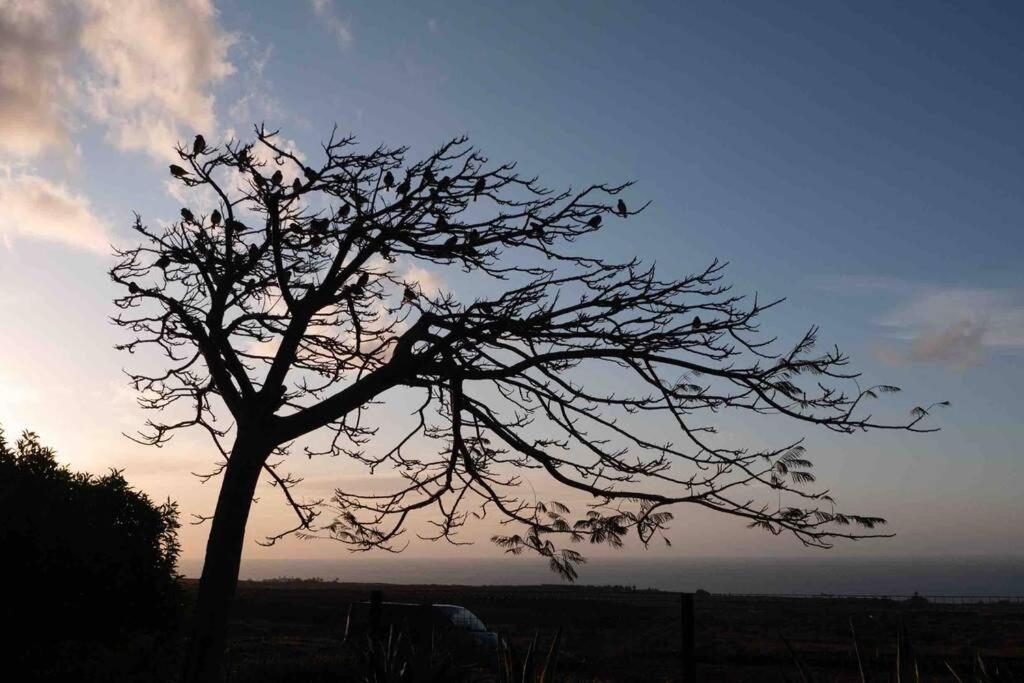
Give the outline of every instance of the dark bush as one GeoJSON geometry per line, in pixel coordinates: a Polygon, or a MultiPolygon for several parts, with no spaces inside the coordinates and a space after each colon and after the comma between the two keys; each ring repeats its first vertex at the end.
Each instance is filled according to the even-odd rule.
{"type": "Polygon", "coordinates": [[[56,461],[54,451],[41,445],[36,435],[26,431],[12,448],[0,428],[0,546],[2,553],[0,580],[7,598],[0,600],[0,615],[9,634],[5,644],[17,656],[30,656],[39,661],[40,655],[78,649],[82,644],[109,645],[137,640],[141,633],[153,638],[169,632],[175,625],[180,595],[176,571],[178,516],[176,503],[155,504],[143,493],[132,489],[118,470],[102,476],[73,472],[56,461]]]}

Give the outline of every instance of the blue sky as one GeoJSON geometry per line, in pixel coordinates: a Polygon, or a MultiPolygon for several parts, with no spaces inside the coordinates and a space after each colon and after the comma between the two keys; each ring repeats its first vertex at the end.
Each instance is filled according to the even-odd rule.
{"type": "MultiPolygon", "coordinates": [[[[130,360],[114,352],[106,242],[126,240],[133,209],[152,221],[173,219],[182,203],[167,190],[169,141],[247,133],[252,122],[265,120],[311,156],[334,123],[368,143],[408,144],[422,152],[463,131],[494,160],[512,159],[553,186],[635,179],[630,201],[653,201],[643,218],[614,227],[582,247],[601,256],[636,254],[680,276],[716,256],[731,262],[731,278],[740,290],[789,299],[767,319],[767,330],[791,339],[811,323],[850,353],[869,381],[900,383],[907,394],[884,405],[897,418],[917,403],[949,398],[940,435],[810,436],[820,475],[849,506],[890,517],[899,541],[858,544],[856,552],[879,555],[1001,553],[1024,542],[1024,503],[1020,503],[1024,334],[1024,291],[1019,278],[1024,247],[1024,152],[1019,122],[1024,121],[1024,10],[1016,3],[667,2],[663,3],[299,2],[287,3],[193,0],[172,6],[157,2],[26,3],[6,0],[0,11],[0,196],[9,208],[0,219],[0,420],[8,429],[35,428],[75,466],[95,470],[117,465],[154,496],[179,498],[188,512],[208,512],[213,491],[187,476],[211,458],[198,434],[157,453],[133,446],[119,435],[141,422],[118,370],[130,360]]],[[[790,542],[753,536],[738,523],[698,516],[675,531],[676,543],[699,555],[803,553],[790,542]]],[[[285,513],[270,502],[256,506],[253,530],[279,523],[285,513]]],[[[311,466],[313,489],[356,470],[311,466]]],[[[283,551],[320,557],[340,554],[337,548],[303,545],[283,551]]],[[[185,553],[199,554],[204,531],[187,530],[185,553]]],[[[438,275],[457,292],[459,274],[438,275]]]]}

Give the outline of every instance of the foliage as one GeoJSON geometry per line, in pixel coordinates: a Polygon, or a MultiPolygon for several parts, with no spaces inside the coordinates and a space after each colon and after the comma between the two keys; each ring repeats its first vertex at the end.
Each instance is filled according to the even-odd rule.
{"type": "MultiPolygon", "coordinates": [[[[874,681],[894,681],[898,683],[920,683],[931,678],[923,674],[913,644],[908,627],[901,621],[896,635],[895,656],[891,663],[892,671],[882,677],[871,676],[876,667],[865,659],[853,625],[851,620],[851,643],[861,683],[870,683],[874,681]]],[[[1008,669],[997,665],[987,664],[979,654],[975,654],[971,659],[969,670],[959,671],[948,661],[943,663],[943,673],[948,673],[949,679],[958,683],[1013,683],[1020,680],[1008,669]]],[[[802,683],[813,683],[818,680],[811,668],[786,638],[780,632],[780,637],[785,645],[793,665],[802,683]]]]}
{"type": "Polygon", "coordinates": [[[560,643],[561,630],[554,635],[543,659],[538,643],[539,633],[535,635],[521,659],[509,639],[503,636],[498,639],[498,683],[553,683],[556,679],[556,668],[560,643]]]}
{"type": "Polygon", "coordinates": [[[8,594],[0,603],[0,619],[12,627],[4,643],[22,654],[66,650],[71,642],[94,643],[81,649],[98,657],[96,644],[137,642],[141,633],[160,634],[174,626],[179,602],[178,578],[176,574],[178,517],[176,503],[154,504],[146,495],[131,488],[119,470],[100,477],[72,471],[57,462],[53,450],[43,446],[33,432],[25,432],[12,447],[0,428],[0,547],[5,555],[0,567],[0,582],[8,594]]]}

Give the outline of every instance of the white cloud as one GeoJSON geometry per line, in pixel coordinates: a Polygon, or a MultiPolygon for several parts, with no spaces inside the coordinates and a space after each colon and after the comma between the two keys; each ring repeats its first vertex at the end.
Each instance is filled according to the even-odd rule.
{"type": "Polygon", "coordinates": [[[322,21],[324,26],[338,41],[341,46],[345,48],[350,47],[353,43],[355,38],[351,24],[351,20],[343,20],[336,15],[331,0],[311,0],[311,4],[314,12],[318,19],[322,21]]]}
{"type": "Polygon", "coordinates": [[[30,173],[14,173],[9,170],[0,171],[0,205],[3,209],[0,213],[0,239],[9,244],[19,237],[61,242],[65,244],[97,252],[109,253],[111,241],[107,225],[96,216],[87,198],[73,192],[66,187],[30,173]]]}
{"type": "Polygon", "coordinates": [[[420,291],[427,296],[434,296],[438,294],[445,283],[443,277],[439,274],[417,265],[412,265],[404,271],[402,276],[405,282],[411,285],[418,284],[420,291]]]}
{"type": "Polygon", "coordinates": [[[69,85],[63,69],[73,52],[76,22],[74,8],[53,3],[0,0],[0,152],[20,157],[31,157],[53,148],[70,149],[67,116],[62,104],[67,98],[69,85]]]}
{"type": "Polygon", "coordinates": [[[1024,351],[1024,298],[1016,291],[1001,289],[928,287],[903,284],[906,300],[877,321],[889,331],[890,336],[909,345],[899,350],[888,349],[882,353],[883,359],[894,363],[923,362],[942,364],[960,368],[975,365],[983,361],[988,353],[995,351],[1024,351]]]}
{"type": "Polygon", "coordinates": [[[121,149],[144,151],[157,158],[169,158],[174,144],[183,138],[183,129],[211,134],[215,131],[214,98],[208,88],[236,71],[226,56],[235,38],[218,28],[216,12],[210,0],[183,0],[179,2],[163,2],[159,0],[88,0],[80,35],[80,45],[91,64],[83,79],[84,104],[92,116],[107,126],[110,139],[121,149]]]}
{"type": "Polygon", "coordinates": [[[21,157],[35,156],[52,148],[70,149],[69,138],[85,117],[96,120],[106,128],[109,140],[120,149],[146,152],[159,160],[171,156],[174,143],[195,131],[214,134],[216,126],[211,86],[235,71],[226,53],[236,39],[219,28],[212,0],[181,0],[175,3],[158,0],[96,0],[37,2],[29,0],[0,0],[0,150],[21,157]]]}

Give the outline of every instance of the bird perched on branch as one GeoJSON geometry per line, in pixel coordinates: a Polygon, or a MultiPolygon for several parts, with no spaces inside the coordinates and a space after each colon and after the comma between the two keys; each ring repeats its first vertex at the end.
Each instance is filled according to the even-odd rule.
{"type": "Polygon", "coordinates": [[[394,183],[394,175],[390,170],[385,173],[383,177],[383,183],[386,189],[391,189],[394,183]]]}
{"type": "Polygon", "coordinates": [[[427,185],[433,185],[435,179],[434,175],[430,169],[427,169],[423,174],[423,183],[427,185]]]}
{"type": "Polygon", "coordinates": [[[397,188],[397,192],[403,195],[403,196],[408,194],[411,188],[411,183],[410,178],[408,175],[403,181],[397,188]]]}
{"type": "Polygon", "coordinates": [[[191,211],[187,208],[182,208],[180,212],[183,219],[188,222],[194,222],[194,216],[191,211]]]}
{"type": "Polygon", "coordinates": [[[211,225],[216,226],[220,224],[222,217],[218,209],[214,209],[210,216],[211,225]]]}
{"type": "Polygon", "coordinates": [[[203,153],[206,149],[206,142],[204,137],[200,134],[195,136],[193,147],[193,155],[198,155],[203,153]]]}
{"type": "Polygon", "coordinates": [[[617,211],[621,217],[626,217],[628,214],[628,210],[625,202],[620,198],[617,203],[617,211]]]}
{"type": "Polygon", "coordinates": [[[300,180],[297,176],[293,181],[292,187],[294,195],[300,193],[303,185],[300,180]]]}
{"type": "Polygon", "coordinates": [[[171,261],[169,257],[165,253],[153,264],[162,270],[164,270],[170,265],[171,261]]]}
{"type": "Polygon", "coordinates": [[[485,178],[481,177],[476,180],[473,190],[474,199],[478,198],[481,193],[486,189],[486,182],[485,178]]]}
{"type": "Polygon", "coordinates": [[[275,185],[280,185],[283,180],[283,172],[279,169],[272,174],[271,178],[271,182],[275,185]]]}
{"type": "Polygon", "coordinates": [[[403,305],[414,302],[418,299],[418,294],[408,284],[404,287],[402,303],[403,305]]]}
{"type": "Polygon", "coordinates": [[[338,210],[337,214],[339,218],[344,219],[349,215],[351,208],[349,204],[343,204],[338,210]]]}
{"type": "Polygon", "coordinates": [[[695,331],[699,331],[703,324],[699,316],[695,316],[691,324],[691,328],[695,331]]]}
{"type": "Polygon", "coordinates": [[[594,215],[588,222],[589,227],[596,229],[600,227],[603,218],[599,215],[594,215]]]}
{"type": "Polygon", "coordinates": [[[181,178],[185,177],[189,174],[185,169],[172,163],[169,167],[171,174],[176,177],[181,178]]]}

